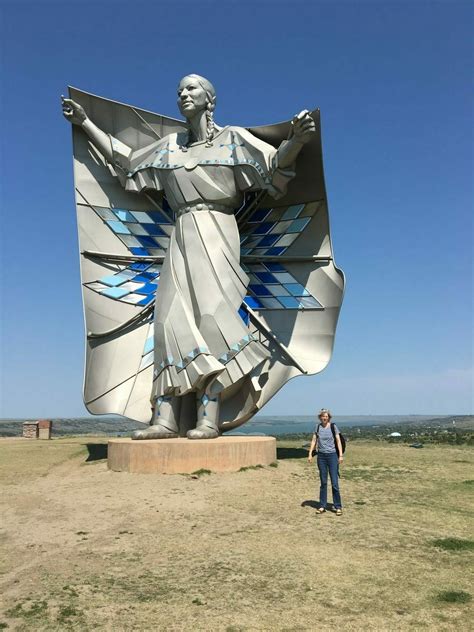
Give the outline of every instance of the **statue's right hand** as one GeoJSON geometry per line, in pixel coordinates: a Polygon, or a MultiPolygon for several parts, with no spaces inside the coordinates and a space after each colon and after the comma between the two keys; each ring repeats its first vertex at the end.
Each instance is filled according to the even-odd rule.
{"type": "Polygon", "coordinates": [[[82,125],[85,120],[87,119],[87,115],[83,107],[71,99],[67,99],[61,96],[62,108],[63,114],[66,119],[73,124],[78,125],[82,125]]]}

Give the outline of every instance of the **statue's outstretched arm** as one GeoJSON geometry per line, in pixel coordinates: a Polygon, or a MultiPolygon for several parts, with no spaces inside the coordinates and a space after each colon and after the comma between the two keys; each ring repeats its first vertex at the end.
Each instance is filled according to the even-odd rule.
{"type": "Polygon", "coordinates": [[[111,144],[109,135],[104,132],[96,125],[91,121],[83,107],[71,99],[61,97],[63,113],[64,117],[73,124],[80,126],[87,134],[94,145],[100,152],[108,162],[112,162],[113,157],[111,144]]]}
{"type": "Polygon", "coordinates": [[[310,141],[316,130],[315,122],[307,110],[304,110],[292,118],[292,133],[289,139],[281,144],[277,153],[277,161],[278,167],[284,169],[291,166],[295,161],[303,146],[310,141]]]}

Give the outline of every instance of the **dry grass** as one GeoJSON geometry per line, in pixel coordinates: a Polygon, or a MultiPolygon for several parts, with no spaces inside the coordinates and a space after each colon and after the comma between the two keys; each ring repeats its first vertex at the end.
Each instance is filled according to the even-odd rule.
{"type": "Polygon", "coordinates": [[[131,475],[107,471],[102,439],[78,438],[45,442],[10,439],[0,440],[3,552],[0,589],[4,600],[0,629],[23,631],[108,630],[115,632],[135,630],[197,630],[230,632],[268,630],[466,630],[472,617],[472,535],[469,522],[473,490],[464,482],[472,476],[473,450],[465,447],[433,446],[417,451],[402,445],[356,442],[349,445],[341,481],[345,515],[315,513],[316,475],[296,443],[280,445],[278,467],[257,468],[234,473],[204,475],[131,475]]]}

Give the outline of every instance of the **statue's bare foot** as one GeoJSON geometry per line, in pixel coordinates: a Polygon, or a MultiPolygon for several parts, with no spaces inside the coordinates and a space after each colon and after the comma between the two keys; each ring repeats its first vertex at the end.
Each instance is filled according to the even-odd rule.
{"type": "Polygon", "coordinates": [[[173,430],[173,428],[169,428],[162,424],[158,424],[156,425],[152,425],[144,430],[137,430],[132,433],[132,440],[160,439],[177,438],[178,434],[177,430],[173,430]]]}

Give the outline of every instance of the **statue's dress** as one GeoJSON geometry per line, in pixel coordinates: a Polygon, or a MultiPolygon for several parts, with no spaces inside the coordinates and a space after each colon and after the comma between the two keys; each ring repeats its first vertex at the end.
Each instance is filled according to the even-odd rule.
{"type": "Polygon", "coordinates": [[[266,190],[275,198],[283,197],[288,182],[295,174],[291,169],[283,170],[278,166],[278,150],[239,127],[225,127],[216,134],[210,147],[204,141],[187,146],[187,134],[172,134],[143,149],[135,151],[111,136],[115,170],[125,190],[139,193],[148,189],[162,192],[175,215],[176,221],[161,272],[155,310],[155,350],[152,401],[161,396],[180,396],[192,391],[204,390],[212,397],[247,377],[254,401],[258,400],[260,388],[258,382],[259,368],[268,357],[268,352],[252,334],[239,313],[250,280],[240,265],[240,239],[234,212],[240,208],[247,192],[266,190]]]}

